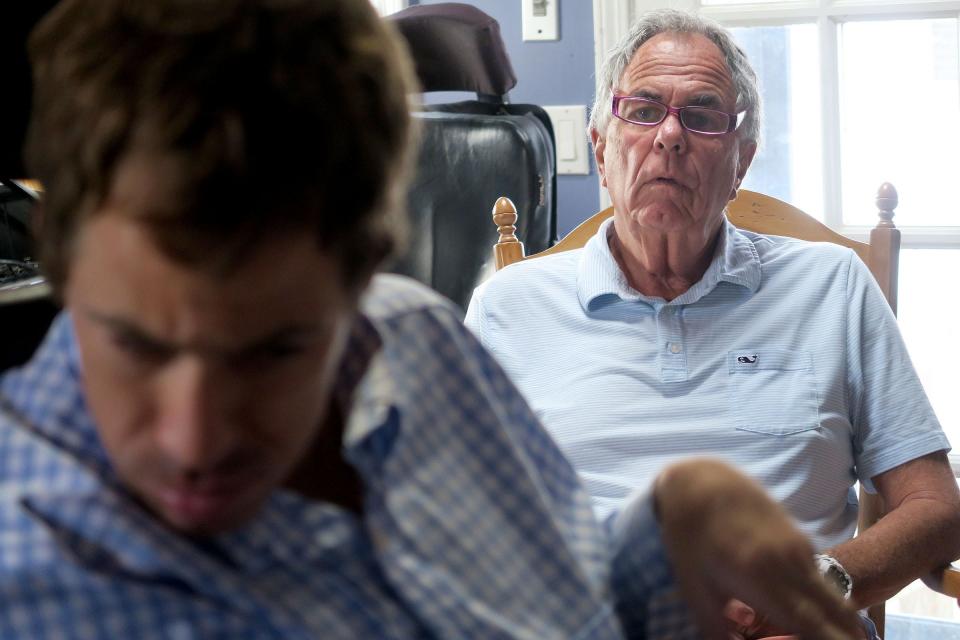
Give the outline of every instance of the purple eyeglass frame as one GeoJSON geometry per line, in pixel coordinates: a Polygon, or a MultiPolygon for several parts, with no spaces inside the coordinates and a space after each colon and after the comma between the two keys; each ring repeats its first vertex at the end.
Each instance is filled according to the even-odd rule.
{"type": "Polygon", "coordinates": [[[681,107],[674,107],[655,100],[638,96],[614,95],[612,99],[611,108],[612,115],[625,122],[641,126],[659,126],[671,114],[675,114],[681,126],[686,130],[704,135],[723,135],[735,131],[742,122],[746,112],[729,113],[714,109],[692,105],[681,107]],[[687,127],[682,118],[681,112],[692,108],[714,112],[727,116],[729,125],[725,131],[711,132],[697,130],[687,127]],[[629,120],[619,115],[619,105],[622,100],[638,101],[658,105],[667,110],[662,119],[655,123],[646,123],[629,120]]]}

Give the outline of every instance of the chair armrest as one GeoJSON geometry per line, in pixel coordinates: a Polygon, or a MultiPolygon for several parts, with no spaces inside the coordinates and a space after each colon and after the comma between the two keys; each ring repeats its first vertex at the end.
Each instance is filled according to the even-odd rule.
{"type": "Polygon", "coordinates": [[[940,593],[951,597],[960,599],[960,568],[952,564],[944,568],[933,572],[922,578],[923,582],[930,588],[940,593]]]}

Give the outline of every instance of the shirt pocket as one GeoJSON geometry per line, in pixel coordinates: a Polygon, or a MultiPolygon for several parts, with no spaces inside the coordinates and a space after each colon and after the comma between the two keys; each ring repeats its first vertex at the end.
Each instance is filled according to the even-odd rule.
{"type": "Polygon", "coordinates": [[[728,360],[731,410],[737,430],[780,436],[790,435],[819,428],[819,401],[812,356],[809,352],[780,349],[763,348],[751,350],[750,348],[728,352],[728,360]]]}

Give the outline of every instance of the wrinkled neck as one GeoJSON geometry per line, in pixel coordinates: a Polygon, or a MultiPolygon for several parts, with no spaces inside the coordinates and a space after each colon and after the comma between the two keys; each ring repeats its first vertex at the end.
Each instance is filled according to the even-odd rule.
{"type": "Polygon", "coordinates": [[[624,240],[614,227],[608,239],[612,255],[632,288],[648,297],[658,297],[670,301],[683,294],[692,286],[701,280],[711,263],[722,226],[718,226],[709,236],[700,236],[686,232],[667,233],[641,230],[628,234],[624,240]]]}

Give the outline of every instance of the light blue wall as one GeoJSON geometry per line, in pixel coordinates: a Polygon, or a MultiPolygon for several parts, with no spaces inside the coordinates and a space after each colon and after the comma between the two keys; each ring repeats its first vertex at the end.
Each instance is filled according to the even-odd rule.
{"type": "MultiPolygon", "coordinates": [[[[523,42],[521,36],[521,0],[471,0],[466,4],[472,4],[498,21],[504,41],[519,82],[510,95],[512,102],[545,105],[591,105],[594,93],[594,59],[592,2],[588,0],[560,0],[560,37],[559,41],[523,42]]],[[[558,175],[558,231],[561,236],[599,209],[598,185],[595,167],[591,159],[591,175],[558,175]]],[[[410,4],[436,4],[438,0],[411,0],[410,4]]]]}

